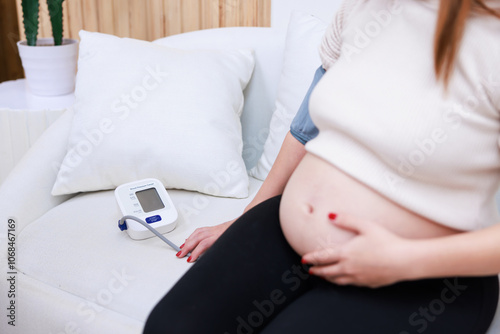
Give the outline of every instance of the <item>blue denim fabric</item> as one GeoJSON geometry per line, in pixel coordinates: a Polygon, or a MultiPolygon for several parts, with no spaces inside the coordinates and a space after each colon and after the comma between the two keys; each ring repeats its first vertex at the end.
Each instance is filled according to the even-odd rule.
{"type": "Polygon", "coordinates": [[[305,145],[308,141],[312,139],[318,135],[318,130],[311,120],[309,113],[309,102],[310,96],[312,92],[316,85],[326,72],[321,65],[316,71],[314,77],[313,81],[304,99],[291,124],[290,129],[290,133],[300,142],[305,145]]]}

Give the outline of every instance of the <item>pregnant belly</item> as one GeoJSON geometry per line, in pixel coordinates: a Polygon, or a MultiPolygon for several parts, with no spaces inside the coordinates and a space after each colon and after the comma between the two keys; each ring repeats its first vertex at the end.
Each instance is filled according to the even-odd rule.
{"type": "Polygon", "coordinates": [[[280,219],[283,232],[288,242],[299,255],[303,255],[308,252],[343,243],[355,236],[352,232],[340,229],[331,224],[328,217],[328,213],[348,213],[384,226],[398,235],[407,238],[429,238],[454,234],[460,231],[435,223],[402,207],[344,173],[329,163],[312,154],[307,153],[292,175],[283,193],[280,208],[280,219]]]}

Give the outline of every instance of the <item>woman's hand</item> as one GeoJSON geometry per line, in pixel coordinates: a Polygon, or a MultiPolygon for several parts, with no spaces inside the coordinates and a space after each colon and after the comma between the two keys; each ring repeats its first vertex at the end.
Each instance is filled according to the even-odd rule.
{"type": "Polygon", "coordinates": [[[181,251],[177,253],[177,257],[181,258],[185,256],[190,252],[192,253],[187,260],[189,262],[193,262],[197,260],[206,250],[208,250],[219,237],[235,220],[229,221],[215,226],[198,228],[187,238],[184,244],[180,247],[181,251]]]}
{"type": "Polygon", "coordinates": [[[358,234],[346,243],[340,245],[308,253],[303,256],[302,261],[311,265],[310,273],[321,277],[333,283],[341,285],[348,285],[365,286],[374,288],[394,283],[411,277],[410,270],[412,265],[411,255],[414,254],[416,241],[399,237],[376,223],[345,214],[340,214],[330,221],[338,227],[358,234]]]}

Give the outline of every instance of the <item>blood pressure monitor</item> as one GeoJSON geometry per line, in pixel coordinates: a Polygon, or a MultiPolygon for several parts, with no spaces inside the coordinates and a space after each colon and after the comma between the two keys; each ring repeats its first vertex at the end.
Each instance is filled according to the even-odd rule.
{"type": "MultiPolygon", "coordinates": [[[[178,214],[164,186],[159,180],[150,178],[121,185],[115,189],[115,195],[119,206],[124,216],[133,216],[144,221],[160,233],[166,233],[172,231],[175,227],[178,214]]],[[[133,219],[127,219],[123,229],[127,229],[128,233],[132,239],[144,239],[155,236],[150,230],[133,219]]]]}

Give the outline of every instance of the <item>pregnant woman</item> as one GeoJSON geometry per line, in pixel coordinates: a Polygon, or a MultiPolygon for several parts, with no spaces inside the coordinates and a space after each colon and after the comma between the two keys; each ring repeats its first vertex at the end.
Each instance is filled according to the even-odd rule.
{"type": "MultiPolygon", "coordinates": [[[[299,133],[288,134],[276,163],[290,166],[282,176],[269,176],[278,184],[286,184],[283,194],[262,202],[249,210],[234,223],[195,233],[187,240],[179,257],[194,249],[195,258],[208,247],[202,245],[203,240],[217,239],[217,231],[226,230],[151,312],[144,333],[398,333],[486,333],[497,308],[500,265],[500,226],[494,198],[500,184],[500,24],[497,1],[469,0],[346,0],[326,33],[320,49],[323,65],[316,75],[321,79],[312,92],[309,104],[312,119],[320,133],[301,150],[304,139],[299,133]]],[[[266,181],[265,186],[278,193],[280,187],[266,181]]],[[[261,198],[273,193],[264,189],[256,196],[261,198]]],[[[292,130],[297,129],[302,116],[298,115],[292,130]]]]}

